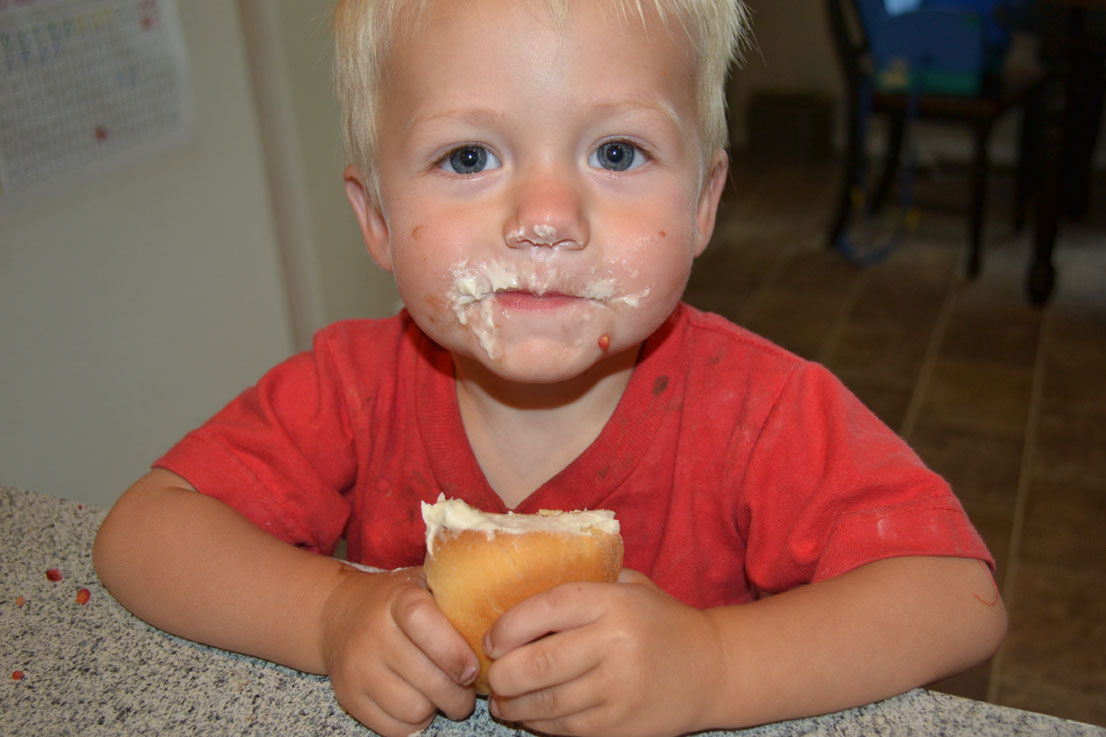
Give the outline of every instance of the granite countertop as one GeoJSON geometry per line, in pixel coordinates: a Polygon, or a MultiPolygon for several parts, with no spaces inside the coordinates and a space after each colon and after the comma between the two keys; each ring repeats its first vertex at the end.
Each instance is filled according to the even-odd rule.
{"type": "MultiPolygon", "coordinates": [[[[122,608],[99,583],[91,562],[91,543],[106,510],[0,485],[0,583],[0,733],[8,735],[190,735],[251,734],[372,735],[338,707],[327,679],[183,640],[149,626],[122,608]]],[[[741,732],[711,733],[754,737],[906,735],[1041,735],[1106,737],[1106,729],[918,689],[880,703],[835,714],[769,725],[741,732]]],[[[501,735],[529,734],[492,721],[484,700],[478,700],[475,714],[458,723],[440,717],[424,732],[425,736],[501,735]]]]}

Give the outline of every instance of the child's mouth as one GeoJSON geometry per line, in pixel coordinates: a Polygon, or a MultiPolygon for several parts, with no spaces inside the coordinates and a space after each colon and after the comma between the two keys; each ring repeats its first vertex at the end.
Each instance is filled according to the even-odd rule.
{"type": "Polygon", "coordinates": [[[460,263],[452,271],[453,283],[449,293],[450,304],[462,325],[466,323],[465,313],[471,305],[493,298],[495,303],[503,307],[536,310],[548,310],[582,300],[595,302],[609,307],[634,308],[650,293],[648,287],[635,294],[623,293],[612,276],[602,276],[596,273],[585,279],[564,274],[554,267],[538,270],[532,267],[521,268],[494,260],[478,264],[460,263]]]}
{"type": "Polygon", "coordinates": [[[494,298],[497,304],[507,309],[525,311],[550,311],[570,304],[579,301],[582,297],[556,292],[537,293],[523,290],[506,290],[494,292],[494,298]]]}
{"type": "MultiPolygon", "coordinates": [[[[510,313],[539,315],[577,306],[621,311],[636,308],[650,293],[649,286],[636,293],[626,293],[618,284],[612,273],[601,273],[594,267],[587,276],[563,272],[554,266],[510,263],[494,259],[473,265],[463,260],[452,269],[453,280],[447,296],[459,324],[469,328],[492,359],[499,359],[503,350],[498,338],[500,317],[510,313]]],[[[579,317],[588,318],[588,313],[580,313],[579,317]]]]}

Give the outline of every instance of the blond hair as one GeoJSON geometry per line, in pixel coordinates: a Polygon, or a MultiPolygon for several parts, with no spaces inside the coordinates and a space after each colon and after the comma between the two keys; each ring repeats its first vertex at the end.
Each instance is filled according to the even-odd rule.
{"type": "MultiPolygon", "coordinates": [[[[335,84],[341,108],[346,157],[371,188],[374,198],[379,194],[375,170],[378,109],[381,88],[385,80],[392,41],[402,29],[413,30],[430,0],[338,0],[334,16],[335,56],[335,84]]],[[[748,10],[744,0],[605,0],[625,18],[636,17],[644,24],[649,3],[671,32],[673,17],[691,45],[697,69],[701,152],[705,163],[715,151],[726,147],[727,138],[725,82],[731,63],[739,57],[748,24],[748,10]]],[[[554,17],[562,23],[567,17],[572,0],[542,0],[554,17]]]]}

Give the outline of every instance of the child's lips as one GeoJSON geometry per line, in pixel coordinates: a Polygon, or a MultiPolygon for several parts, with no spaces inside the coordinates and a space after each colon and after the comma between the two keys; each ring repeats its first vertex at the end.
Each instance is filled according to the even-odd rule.
{"type": "Polygon", "coordinates": [[[497,305],[507,309],[536,312],[553,310],[579,302],[584,298],[562,292],[547,292],[539,293],[521,290],[505,290],[495,292],[494,298],[497,305]]]}
{"type": "MultiPolygon", "coordinates": [[[[634,309],[650,294],[650,287],[644,286],[639,292],[629,293],[620,289],[613,273],[601,273],[594,266],[588,274],[563,271],[550,264],[523,263],[519,264],[494,259],[470,265],[467,261],[458,262],[452,269],[453,284],[446,295],[461,326],[480,323],[482,329],[494,332],[496,326],[494,312],[541,313],[570,309],[579,306],[600,307],[617,310],[634,309]]],[[[636,279],[636,271],[628,276],[636,279]]]]}

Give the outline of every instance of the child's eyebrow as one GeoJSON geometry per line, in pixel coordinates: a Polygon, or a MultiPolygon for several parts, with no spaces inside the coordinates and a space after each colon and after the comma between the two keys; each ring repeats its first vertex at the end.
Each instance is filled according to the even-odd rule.
{"type": "Polygon", "coordinates": [[[638,95],[615,100],[605,100],[586,108],[600,115],[607,116],[614,116],[627,112],[635,114],[642,113],[661,117],[668,123],[678,128],[682,128],[685,124],[675,106],[667,98],[644,95],[638,95]]]}
{"type": "MultiPolygon", "coordinates": [[[[627,114],[643,114],[662,118],[664,122],[681,129],[685,124],[673,103],[665,98],[651,95],[633,95],[617,99],[603,99],[594,103],[580,106],[586,115],[598,118],[604,118],[627,114]]],[[[407,127],[411,131],[442,124],[451,124],[462,123],[477,126],[491,126],[507,123],[509,116],[503,112],[492,108],[482,107],[466,108],[468,107],[418,113],[413,115],[407,127]]]]}
{"type": "Polygon", "coordinates": [[[428,113],[417,113],[413,115],[407,127],[411,130],[415,130],[425,127],[432,127],[438,124],[447,124],[464,123],[478,126],[487,125],[502,124],[507,120],[507,116],[500,111],[489,108],[460,108],[452,110],[436,111],[428,113]]]}

